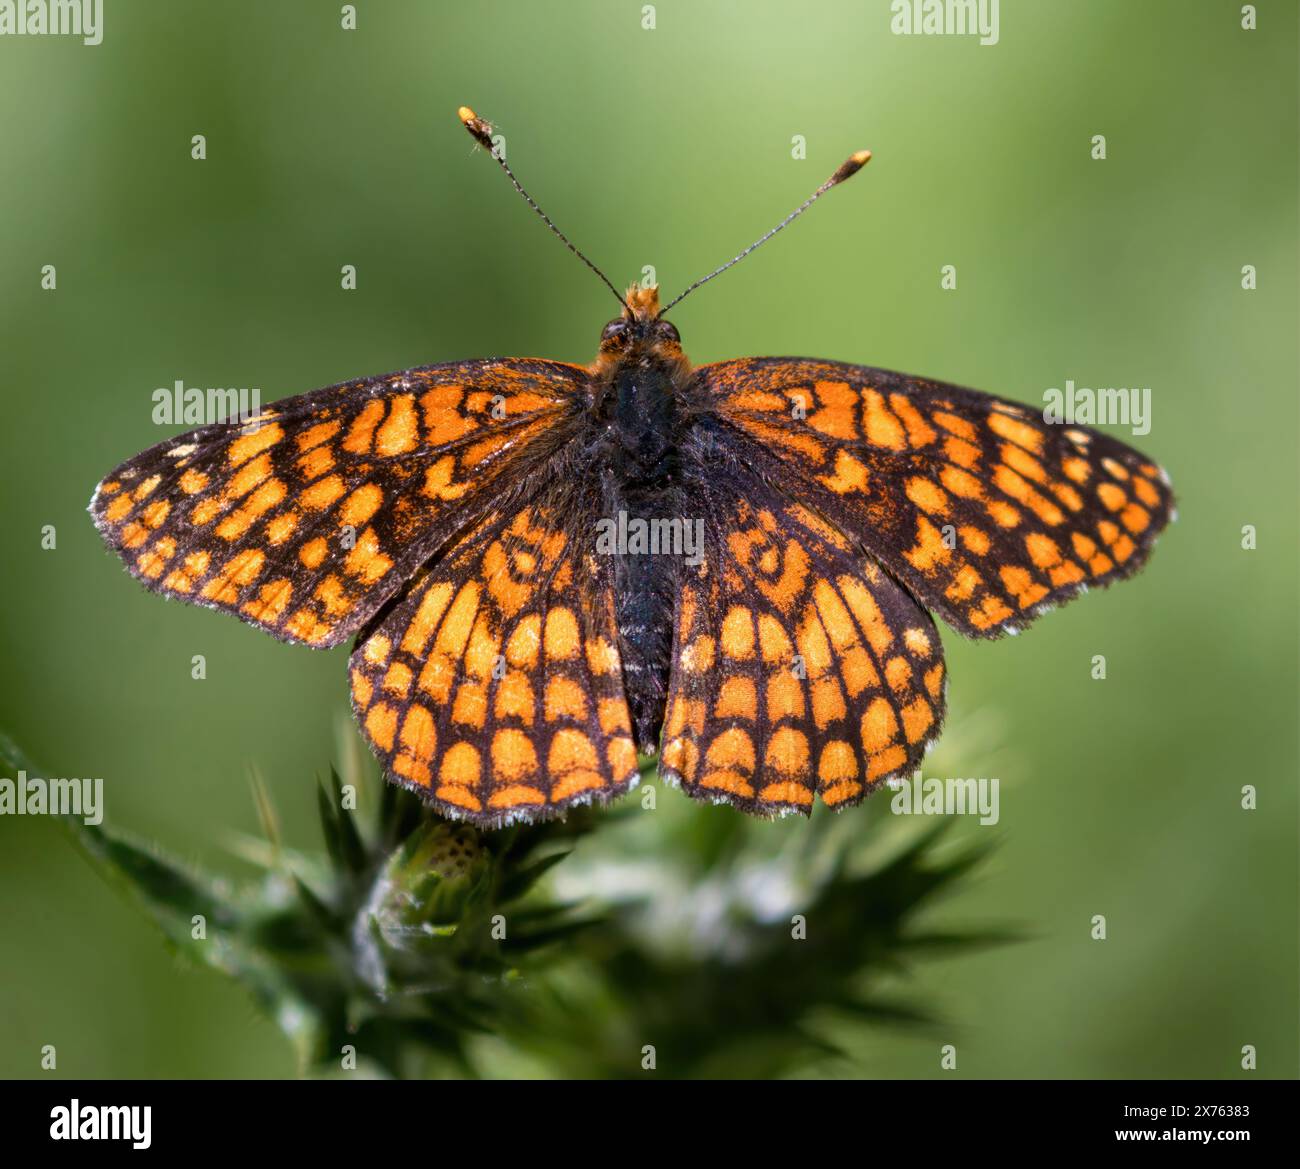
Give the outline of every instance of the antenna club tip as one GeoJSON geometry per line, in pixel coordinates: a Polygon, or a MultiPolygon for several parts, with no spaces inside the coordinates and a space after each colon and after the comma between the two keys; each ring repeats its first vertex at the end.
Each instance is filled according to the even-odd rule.
{"type": "Polygon", "coordinates": [[[456,113],[472,137],[482,145],[491,149],[491,128],[490,124],[478,117],[469,106],[461,106],[456,113]]]}
{"type": "Polygon", "coordinates": [[[851,155],[840,167],[831,178],[832,185],[845,181],[852,176],[870,161],[873,153],[869,150],[860,150],[851,155]]]}

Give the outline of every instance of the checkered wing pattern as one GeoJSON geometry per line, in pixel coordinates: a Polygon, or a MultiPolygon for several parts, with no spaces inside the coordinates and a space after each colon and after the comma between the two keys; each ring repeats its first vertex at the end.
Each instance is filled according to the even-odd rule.
{"type": "Polygon", "coordinates": [[[1089,586],[1104,585],[1132,574],[1144,563],[1159,532],[1171,519],[1173,500],[1166,474],[1138,451],[1087,427],[1049,425],[1035,411],[982,393],[871,368],[810,359],[739,359],[703,367],[696,373],[711,408],[740,445],[735,457],[763,470],[788,495],[803,500],[865,545],[881,566],[930,609],[965,635],[989,637],[1016,629],[1089,586]]]}

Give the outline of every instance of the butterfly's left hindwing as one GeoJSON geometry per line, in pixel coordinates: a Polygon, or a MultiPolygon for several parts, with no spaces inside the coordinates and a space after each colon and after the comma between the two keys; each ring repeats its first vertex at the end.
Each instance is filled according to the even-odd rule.
{"type": "Polygon", "coordinates": [[[498,360],[437,365],[351,382],[275,403],[246,422],[217,423],[165,441],[118,467],[98,486],[89,509],[101,533],[132,574],[151,590],[233,614],[283,639],[324,647],[339,644],[361,628],[447,539],[490,506],[500,492],[516,492],[542,474],[571,434],[589,393],[589,374],[579,367],[541,360],[498,360]]]}
{"type": "Polygon", "coordinates": [[[595,557],[593,531],[572,475],[556,478],[527,506],[494,510],[429,567],[359,639],[350,666],[354,709],[366,736],[391,776],[448,814],[489,826],[550,817],[577,803],[603,802],[631,788],[638,774],[616,630],[609,557],[595,557]]]}
{"type": "Polygon", "coordinates": [[[697,369],[697,392],[731,437],[732,457],[759,469],[788,495],[804,500],[861,543],[925,605],[968,636],[994,636],[1023,626],[1045,610],[1095,586],[1131,575],[1144,563],[1157,536],[1172,516],[1173,498],[1164,471],[1135,449],[1088,427],[1049,424],[1031,409],[970,390],[861,366],[803,359],[767,358],[724,362],[697,369]]]}

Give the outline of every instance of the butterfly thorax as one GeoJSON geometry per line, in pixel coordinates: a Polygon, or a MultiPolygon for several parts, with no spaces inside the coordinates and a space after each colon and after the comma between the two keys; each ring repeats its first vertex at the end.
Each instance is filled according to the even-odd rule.
{"type": "Polygon", "coordinates": [[[628,701],[638,747],[644,751],[657,749],[670,670],[673,606],[683,549],[645,543],[652,525],[675,522],[679,527],[690,520],[684,515],[679,460],[683,420],[680,401],[692,373],[674,326],[658,317],[657,291],[632,288],[627,295],[629,310],[605,327],[597,360],[592,364],[594,419],[600,435],[595,449],[602,489],[601,515],[620,536],[613,558],[615,610],[628,701]]]}

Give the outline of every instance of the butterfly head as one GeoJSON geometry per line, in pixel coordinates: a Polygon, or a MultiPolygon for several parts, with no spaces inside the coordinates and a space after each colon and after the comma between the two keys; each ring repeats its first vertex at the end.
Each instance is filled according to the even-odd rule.
{"type": "Polygon", "coordinates": [[[628,289],[625,299],[625,307],[622,314],[605,325],[600,335],[599,360],[625,360],[629,357],[641,354],[673,360],[682,358],[680,334],[672,323],[660,317],[660,312],[657,286],[643,287],[637,284],[628,289]]]}

